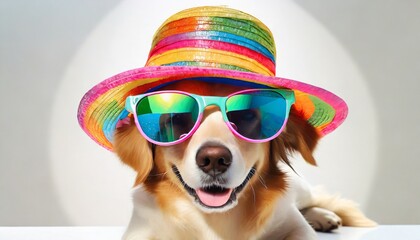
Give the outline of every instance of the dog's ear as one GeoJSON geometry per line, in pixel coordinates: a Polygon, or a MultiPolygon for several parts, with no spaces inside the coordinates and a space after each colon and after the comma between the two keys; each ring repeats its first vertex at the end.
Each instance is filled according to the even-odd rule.
{"type": "Polygon", "coordinates": [[[153,155],[151,145],[144,137],[142,137],[135,125],[133,118],[128,119],[124,120],[123,124],[119,124],[115,132],[114,137],[114,152],[118,155],[122,162],[133,168],[137,172],[137,176],[135,186],[140,184],[144,182],[148,176],[153,167],[153,155]]]}
{"type": "Polygon", "coordinates": [[[313,152],[317,144],[320,137],[318,133],[314,127],[310,125],[307,121],[298,116],[294,111],[291,111],[285,130],[281,133],[279,137],[274,140],[275,141],[273,145],[276,149],[281,148],[287,149],[280,156],[284,161],[288,162],[287,157],[287,152],[292,152],[297,151],[301,154],[305,161],[312,165],[316,166],[316,161],[313,156],[313,152]]]}

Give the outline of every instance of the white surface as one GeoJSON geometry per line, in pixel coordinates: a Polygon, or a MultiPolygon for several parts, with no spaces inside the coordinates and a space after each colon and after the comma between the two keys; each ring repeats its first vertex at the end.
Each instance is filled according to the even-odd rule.
{"type": "MultiPolygon", "coordinates": [[[[117,240],[121,238],[125,228],[121,227],[0,227],[0,239],[5,240],[76,240],[93,240],[97,239],[106,240],[117,240]]],[[[319,240],[420,240],[420,226],[412,225],[413,226],[392,225],[387,226],[380,226],[376,228],[354,228],[344,227],[332,233],[318,233],[319,240]]]]}
{"type": "Polygon", "coordinates": [[[124,232],[125,228],[121,227],[0,227],[0,239],[3,240],[93,240],[97,239],[104,240],[115,240],[120,239],[124,232]]]}
{"type": "Polygon", "coordinates": [[[420,240],[420,225],[383,225],[375,228],[356,228],[344,227],[340,229],[335,232],[329,233],[318,233],[319,239],[322,240],[420,240]]]}

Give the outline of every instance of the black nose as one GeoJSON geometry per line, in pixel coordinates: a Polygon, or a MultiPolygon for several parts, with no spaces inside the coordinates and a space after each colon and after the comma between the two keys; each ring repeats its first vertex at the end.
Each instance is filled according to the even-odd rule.
{"type": "Polygon", "coordinates": [[[232,155],[229,149],[223,146],[219,145],[205,145],[198,150],[196,157],[196,162],[199,168],[204,172],[214,177],[225,172],[228,169],[232,162],[232,155]]]}

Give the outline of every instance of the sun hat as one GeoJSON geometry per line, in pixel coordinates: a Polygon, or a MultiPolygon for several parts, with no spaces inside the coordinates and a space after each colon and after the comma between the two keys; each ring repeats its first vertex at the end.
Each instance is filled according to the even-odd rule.
{"type": "Polygon", "coordinates": [[[336,95],[324,89],[301,82],[275,76],[276,49],[271,31],[258,19],[246,13],[231,8],[206,6],[188,9],[175,14],[165,21],[155,33],[148,59],[145,67],[129,70],[116,75],[101,82],[88,91],[81,100],[78,111],[78,121],[83,130],[97,143],[109,150],[113,149],[113,135],[118,122],[126,118],[129,114],[124,108],[126,98],[131,95],[136,95],[157,90],[165,85],[179,81],[189,79],[209,82],[222,83],[253,88],[285,88],[294,90],[296,101],[292,109],[315,128],[321,136],[328,134],[339,126],[346,118],[348,109],[346,103],[336,95]]]}

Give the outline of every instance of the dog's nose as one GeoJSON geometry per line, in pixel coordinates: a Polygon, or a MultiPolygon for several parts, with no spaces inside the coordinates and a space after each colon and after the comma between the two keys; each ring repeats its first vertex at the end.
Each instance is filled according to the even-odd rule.
{"type": "Polygon", "coordinates": [[[214,177],[225,172],[228,169],[232,162],[232,155],[229,149],[223,146],[217,145],[207,145],[209,146],[204,146],[199,149],[196,156],[196,162],[200,169],[204,172],[214,177]]]}

